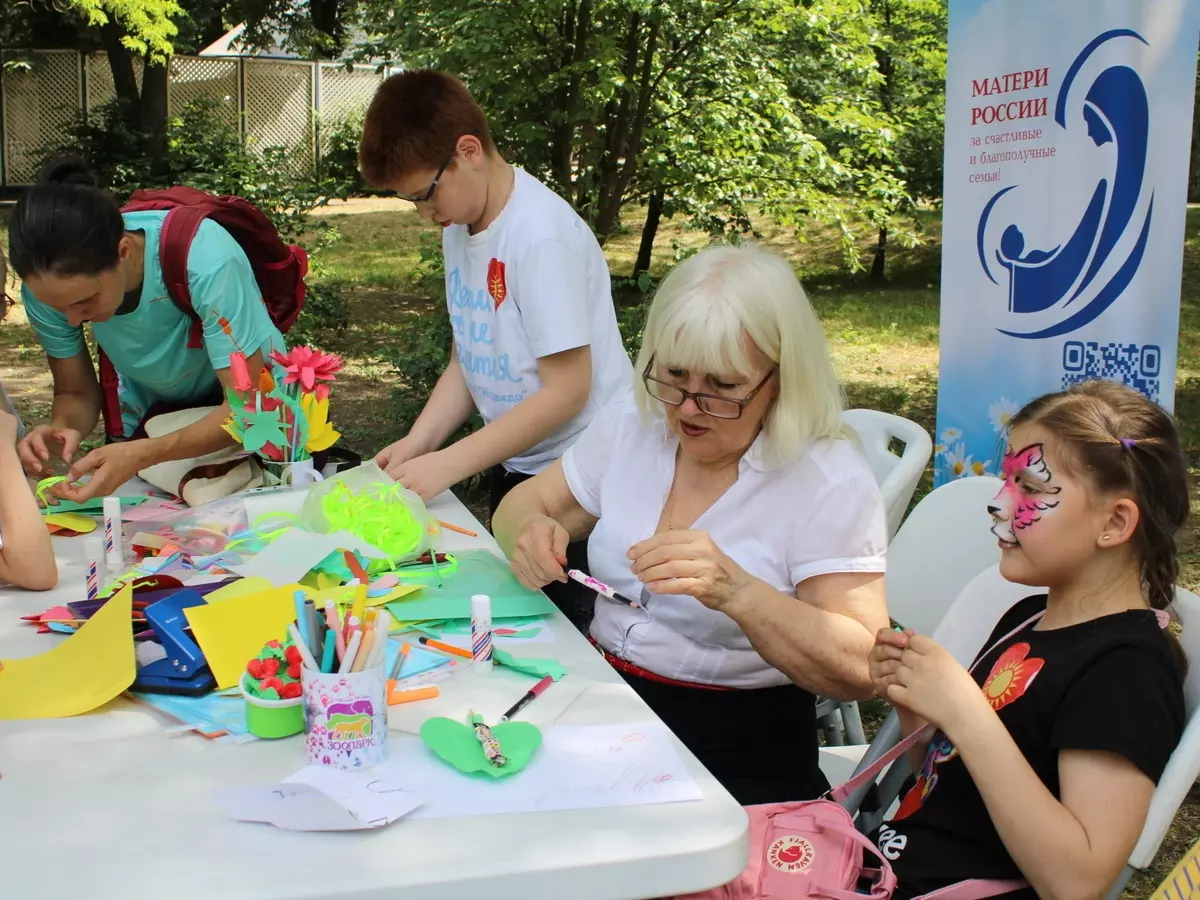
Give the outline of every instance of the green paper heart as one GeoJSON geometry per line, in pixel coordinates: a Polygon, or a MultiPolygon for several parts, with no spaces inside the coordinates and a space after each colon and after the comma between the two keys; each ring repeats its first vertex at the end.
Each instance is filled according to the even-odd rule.
{"type": "Polygon", "coordinates": [[[556,660],[550,659],[519,658],[506,651],[493,647],[493,659],[497,664],[534,677],[540,678],[549,676],[558,681],[567,674],[567,670],[556,660]]]}
{"type": "Polygon", "coordinates": [[[439,757],[464,773],[481,772],[495,778],[517,773],[527,766],[541,742],[542,734],[536,726],[525,722],[507,722],[491,726],[491,730],[507,760],[504,766],[493,766],[488,759],[471,726],[443,717],[432,717],[424,722],[420,730],[420,738],[439,757]]]}

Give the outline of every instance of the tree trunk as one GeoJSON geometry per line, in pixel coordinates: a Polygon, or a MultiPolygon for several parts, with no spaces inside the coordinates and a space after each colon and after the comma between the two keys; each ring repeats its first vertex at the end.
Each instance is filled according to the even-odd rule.
{"type": "Polygon", "coordinates": [[[656,18],[652,22],[647,33],[646,45],[641,55],[640,73],[637,102],[631,118],[627,113],[623,120],[624,128],[617,151],[611,158],[614,171],[606,183],[602,183],[599,195],[599,210],[594,228],[598,234],[609,235],[616,226],[621,208],[635,172],[641,151],[646,122],[657,83],[651,76],[661,24],[660,20],[656,18]],[[624,160],[618,169],[618,159],[624,160]]]}
{"type": "Polygon", "coordinates": [[[651,195],[648,202],[647,217],[642,231],[639,248],[632,275],[635,279],[643,272],[650,271],[653,247],[662,216],[665,198],[663,189],[657,187],[651,195]]]}
{"type": "Polygon", "coordinates": [[[140,106],[141,100],[131,53],[122,42],[124,31],[110,15],[105,24],[100,27],[101,38],[113,79],[115,94],[122,104],[127,123],[131,128],[140,127],[140,106]]]}
{"type": "Polygon", "coordinates": [[[330,51],[334,51],[340,48],[342,33],[340,18],[340,6],[338,0],[309,0],[311,19],[314,29],[329,38],[330,47],[315,48],[332,55],[330,51]]]}
{"type": "Polygon", "coordinates": [[[163,174],[167,169],[166,152],[167,102],[169,67],[169,60],[159,64],[152,64],[148,58],[144,62],[139,122],[141,129],[146,136],[145,149],[151,161],[151,173],[157,175],[163,174]]]}
{"type": "MultiPolygon", "coordinates": [[[[882,76],[879,91],[882,110],[890,117],[893,110],[895,64],[889,50],[882,46],[875,45],[875,53],[878,70],[882,76]]],[[[885,275],[888,230],[886,226],[881,228],[870,275],[872,280],[882,282],[886,280],[885,275]]],[[[881,10],[886,31],[890,34],[891,24],[891,7],[890,0],[883,0],[881,10]]]]}
{"type": "Polygon", "coordinates": [[[888,229],[884,227],[879,230],[878,241],[870,274],[871,279],[880,282],[885,281],[886,250],[888,233],[888,229]]]}
{"type": "Polygon", "coordinates": [[[591,0],[581,0],[577,8],[568,11],[568,17],[565,22],[564,37],[567,46],[564,58],[564,67],[573,67],[573,73],[564,90],[560,104],[563,115],[563,121],[555,127],[553,138],[553,163],[555,175],[566,197],[570,197],[573,179],[574,151],[576,128],[575,122],[581,97],[582,69],[579,64],[586,56],[591,28],[591,0]]]}

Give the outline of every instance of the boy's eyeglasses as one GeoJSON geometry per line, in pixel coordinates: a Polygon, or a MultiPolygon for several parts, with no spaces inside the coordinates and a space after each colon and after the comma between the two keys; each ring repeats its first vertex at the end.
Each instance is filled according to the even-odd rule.
{"type": "Polygon", "coordinates": [[[655,359],[652,357],[648,363],[642,377],[648,393],[657,400],[671,406],[681,406],[690,396],[701,411],[715,418],[728,419],[740,418],[745,408],[757,395],[776,372],[773,368],[754,389],[744,397],[739,399],[704,393],[691,392],[679,387],[659,380],[650,375],[655,359]]]}
{"type": "Polygon", "coordinates": [[[397,193],[397,198],[417,204],[428,202],[432,197],[445,171],[457,153],[457,149],[455,149],[438,170],[434,179],[427,190],[421,196],[411,195],[406,195],[397,193]]]}

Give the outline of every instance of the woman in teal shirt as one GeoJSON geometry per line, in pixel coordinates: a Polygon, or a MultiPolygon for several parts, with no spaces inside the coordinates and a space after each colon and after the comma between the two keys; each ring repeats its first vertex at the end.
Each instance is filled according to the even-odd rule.
{"type": "Polygon", "coordinates": [[[75,461],[80,442],[96,425],[104,398],[83,334],[83,323],[91,323],[94,337],[120,376],[121,409],[125,435],[134,434],[152,408],[216,406],[223,403],[223,386],[230,386],[229,355],[240,349],[248,357],[250,372],[258,371],[271,351],[286,348],[266,309],[247,255],[233,237],[218,224],[205,219],[191,244],[187,266],[191,302],[203,325],[203,348],[187,347],[191,321],[169,298],[159,260],[159,240],[166,211],[121,212],[112,199],[98,188],[83,161],[69,157],[51,164],[34,187],[18,201],[10,225],[10,263],[23,282],[22,294],[28,318],[48,358],[54,386],[51,422],[31,428],[18,446],[22,464],[31,476],[44,477],[52,454],[71,464],[68,485],[89,474],[87,483],[57,488],[58,495],[77,501],[110,494],[139,471],[159,463],[197,457],[229,446],[233,441],[221,426],[227,415],[227,406],[176,432],[164,436],[109,443],[75,461]]]}

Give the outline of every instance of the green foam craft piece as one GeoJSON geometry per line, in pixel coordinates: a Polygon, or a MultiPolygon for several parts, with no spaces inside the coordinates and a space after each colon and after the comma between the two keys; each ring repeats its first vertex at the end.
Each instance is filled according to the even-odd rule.
{"type": "MultiPolygon", "coordinates": [[[[52,476],[38,482],[35,491],[36,498],[41,502],[46,504],[41,511],[43,516],[59,513],[72,512],[87,514],[98,514],[103,512],[103,497],[98,497],[81,502],[59,499],[52,506],[44,494],[53,486],[69,481],[66,476],[52,476]]],[[[119,497],[122,506],[135,506],[143,503],[149,498],[144,497],[119,497]]]]}
{"type": "Polygon", "coordinates": [[[496,779],[519,772],[529,764],[542,740],[542,732],[535,726],[526,722],[504,722],[489,727],[507,761],[504,766],[492,766],[471,726],[443,717],[433,717],[426,720],[420,730],[420,738],[438,757],[460,771],[468,774],[483,773],[496,779]]]}
{"type": "Polygon", "coordinates": [[[540,679],[549,675],[557,682],[566,675],[567,671],[557,660],[541,658],[542,659],[515,657],[506,651],[493,647],[493,660],[499,665],[540,679]]]}
{"type": "Polygon", "coordinates": [[[425,535],[425,528],[400,497],[401,485],[372,485],[354,491],[343,483],[337,483],[321,499],[321,510],[331,532],[344,530],[361,538],[393,559],[401,559],[416,553],[425,535]]]}

